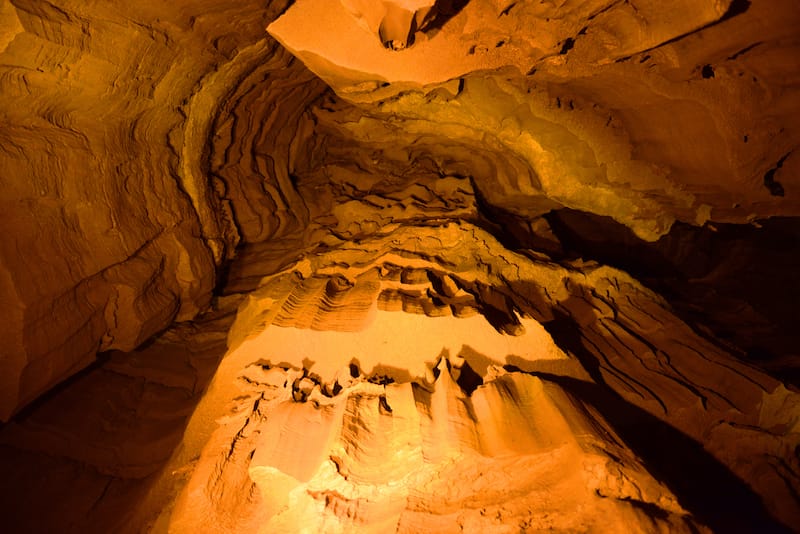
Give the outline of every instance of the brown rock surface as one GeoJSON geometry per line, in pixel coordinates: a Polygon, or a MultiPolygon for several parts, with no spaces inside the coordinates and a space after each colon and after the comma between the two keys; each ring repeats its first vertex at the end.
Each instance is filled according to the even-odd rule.
{"type": "Polygon", "coordinates": [[[4,310],[0,359],[0,496],[3,532],[780,532],[800,529],[800,353],[797,348],[800,253],[798,43],[799,12],[789,0],[676,2],[441,0],[186,1],[106,4],[71,0],[0,0],[0,304],[4,310]]]}

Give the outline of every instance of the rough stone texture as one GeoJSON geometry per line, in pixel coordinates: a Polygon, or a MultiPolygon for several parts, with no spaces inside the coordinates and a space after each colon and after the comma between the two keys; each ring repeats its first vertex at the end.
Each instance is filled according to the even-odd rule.
{"type": "Polygon", "coordinates": [[[298,0],[293,3],[226,0],[110,5],[72,1],[0,0],[0,222],[0,303],[3,307],[0,394],[0,434],[3,529],[15,532],[362,532],[587,530],[592,531],[780,532],[800,528],[800,375],[797,315],[800,231],[798,193],[798,11],[792,2],[583,2],[298,0]]]}
{"type": "Polygon", "coordinates": [[[2,226],[6,234],[1,246],[4,357],[0,361],[0,418],[4,419],[51,386],[90,363],[98,351],[113,349],[131,350],[175,320],[188,320],[207,307],[215,280],[215,266],[230,254],[238,234],[221,202],[208,184],[206,146],[214,111],[245,74],[268,58],[274,50],[261,31],[271,17],[260,2],[222,4],[193,2],[188,10],[181,6],[87,5],[81,2],[53,3],[22,0],[2,3],[2,127],[0,131],[0,167],[2,171],[2,226]]]}
{"type": "Polygon", "coordinates": [[[337,1],[301,0],[268,30],[347,100],[373,103],[370,113],[378,123],[367,130],[359,122],[356,135],[409,146],[424,140],[469,151],[490,151],[516,163],[510,176],[500,169],[483,174],[465,158],[449,161],[433,148],[432,155],[447,172],[448,167],[473,176],[491,203],[526,216],[534,216],[559,205],[614,217],[647,240],[665,234],[674,220],[702,224],[708,220],[742,222],[769,215],[796,214],[800,206],[789,191],[797,172],[798,114],[796,93],[798,65],[796,26],[800,19],[791,2],[687,2],[667,8],[656,2],[507,2],[472,0],[437,31],[421,32],[417,43],[402,53],[384,49],[337,1]],[[333,17],[336,28],[349,28],[340,38],[311,28],[333,17]]]}
{"type": "MultiPolygon", "coordinates": [[[[610,431],[559,387],[526,374],[500,372],[468,396],[450,374],[459,372],[443,359],[437,367],[438,375],[433,384],[375,384],[358,376],[334,395],[325,396],[313,381],[310,393],[299,403],[292,399],[292,380],[298,373],[277,368],[259,371],[267,378],[284,377],[275,385],[251,378],[244,389],[256,401],[220,433],[236,432],[236,439],[224,459],[218,459],[213,474],[199,469],[173,515],[173,529],[186,532],[212,524],[219,530],[297,531],[298,526],[317,531],[410,532],[435,530],[441,532],[600,528],[647,532],[651,526],[664,531],[689,531],[691,520],[668,491],[649,476],[633,454],[607,442],[610,431]],[[663,515],[651,522],[639,508],[642,502],[660,509],[663,515]],[[252,495],[249,504],[231,502],[244,491],[252,495]],[[250,450],[247,472],[239,466],[250,450]],[[236,506],[235,519],[228,512],[236,506]],[[260,492],[253,496],[252,483],[260,492]],[[198,507],[209,512],[196,514],[198,507]]],[[[201,465],[214,465],[212,459],[201,458],[201,465]]]]}
{"type": "MultiPolygon", "coordinates": [[[[636,445],[636,452],[681,490],[679,500],[716,532],[744,525],[755,530],[765,517],[749,514],[760,506],[757,498],[716,464],[722,462],[759,494],[771,496],[766,508],[791,525],[798,520],[796,502],[798,463],[792,452],[798,444],[798,397],[773,378],[737,360],[730,353],[696,334],[671,312],[665,301],[622,272],[594,265],[559,266],[541,259],[533,260],[507,250],[486,232],[469,225],[455,223],[430,228],[402,226],[392,232],[303,257],[289,272],[265,278],[263,286],[249,294],[230,333],[231,368],[221,374],[222,384],[230,384],[234,370],[257,365],[304,368],[324,382],[336,380],[333,371],[347,365],[354,356],[368,373],[386,373],[400,383],[424,378],[413,364],[421,359],[432,365],[447,336],[429,335],[432,354],[420,354],[411,348],[403,355],[389,356],[385,348],[369,362],[341,341],[327,343],[334,351],[319,350],[304,357],[303,349],[270,330],[283,327],[361,331],[369,321],[367,305],[378,293],[394,295],[378,300],[377,308],[394,309],[393,300],[398,298],[404,311],[438,317],[454,313],[463,304],[477,309],[500,331],[523,336],[524,328],[518,314],[540,321],[577,366],[552,363],[551,357],[529,354],[501,353],[493,357],[474,350],[466,333],[453,349],[483,376],[491,365],[507,365],[537,374],[591,403],[636,445]],[[438,280],[447,275],[463,292],[463,298],[448,297],[438,280]],[[671,476],[670,472],[688,467],[699,475],[687,483],[671,476]],[[728,510],[732,502],[739,502],[745,512],[739,515],[728,510]],[[316,279],[321,276],[346,278],[337,282],[316,279]],[[342,321],[340,309],[349,309],[349,321],[342,321]],[[321,366],[313,356],[325,359],[321,366]]],[[[232,413],[248,412],[250,403],[239,390],[228,392],[232,413]]],[[[240,427],[229,428],[218,441],[229,443],[240,427]]],[[[398,339],[403,335],[386,330],[385,339],[398,339]]],[[[421,328],[411,328],[415,336],[426,336],[421,328]]],[[[333,504],[324,513],[339,514],[333,504]]],[[[540,347],[544,340],[525,342],[540,347]]],[[[363,332],[358,339],[370,339],[363,332]]]]}

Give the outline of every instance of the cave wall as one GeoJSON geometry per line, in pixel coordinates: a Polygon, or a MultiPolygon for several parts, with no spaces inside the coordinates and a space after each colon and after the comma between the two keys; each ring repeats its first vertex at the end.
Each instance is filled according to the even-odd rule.
{"type": "MultiPolygon", "coordinates": [[[[8,465],[31,466],[44,454],[63,487],[75,473],[91,472],[80,508],[34,520],[50,531],[69,516],[75,529],[146,526],[165,529],[297,527],[309,510],[343,528],[394,524],[408,530],[437,524],[447,507],[424,480],[450,462],[466,462],[444,479],[466,483],[477,472],[530,470],[529,456],[560,450],[564,455],[548,476],[569,465],[581,492],[554,485],[569,506],[536,508],[536,524],[569,529],[590,528],[603,515],[618,524],[680,531],[790,525],[800,522],[797,394],[767,366],[752,365],[741,345],[765,336],[786,367],[795,366],[793,323],[761,290],[777,288],[757,257],[783,245],[798,213],[798,13],[791,2],[543,2],[420,2],[419,12],[384,10],[384,3],[307,0],[288,2],[183,1],[149,6],[0,0],[0,214],[4,350],[0,359],[0,420],[39,399],[0,432],[8,465]],[[328,363],[277,353],[284,329],[357,335],[383,315],[403,312],[429,320],[483,320],[501,340],[545,331],[530,362],[512,350],[492,357],[457,346],[410,361],[375,361],[347,378],[351,354],[331,354],[328,363]],[[285,460],[291,451],[257,438],[285,439],[267,419],[283,418],[293,434],[317,416],[328,447],[285,460]],[[370,440],[391,428],[418,446],[426,467],[417,473],[382,456],[384,449],[403,445],[370,440]],[[522,446],[501,423],[521,408],[546,407],[548,417],[528,424],[522,446]],[[407,499],[388,514],[340,470],[354,470],[386,500],[407,499]],[[723,341],[693,321],[698,318],[741,331],[723,341]],[[734,286],[751,263],[759,281],[740,290],[734,286]],[[702,476],[698,485],[675,474],[687,465],[702,476]],[[301,496],[302,506],[279,514],[288,494],[301,496]],[[100,396],[129,415],[92,407],[100,396]],[[52,388],[96,360],[102,361],[61,388],[52,388]],[[361,444],[332,464],[318,459],[361,444]],[[412,477],[412,493],[388,490],[412,477]],[[685,299],[688,278],[704,289],[685,299]],[[711,248],[732,245],[716,258],[711,248]],[[574,505],[589,512],[571,517],[574,505]]],[[[460,518],[471,528],[529,525],[541,488],[528,480],[517,486],[504,524],[499,492],[481,502],[485,512],[460,518]]],[[[481,499],[466,491],[456,496],[463,510],[481,499]]]]}
{"type": "MultiPolygon", "coordinates": [[[[384,235],[377,234],[316,253],[263,280],[243,301],[229,335],[230,350],[186,433],[211,418],[222,422],[209,434],[208,443],[170,518],[179,531],[192,531],[207,523],[245,532],[256,525],[293,531],[300,525],[328,529],[397,524],[398,531],[437,524],[435,516],[453,513],[472,528],[489,528],[495,504],[508,502],[501,525],[599,529],[599,518],[625,517],[629,498],[658,508],[645,519],[629,517],[626,529],[679,531],[782,530],[770,515],[789,526],[798,522],[797,489],[798,395],[712,339],[705,338],[676,316],[666,301],[620,270],[579,261],[566,265],[509,251],[488,233],[468,223],[455,221],[431,227],[408,223],[384,235]],[[551,465],[546,452],[559,447],[527,441],[528,423],[536,436],[558,435],[561,427],[550,418],[537,419],[540,406],[519,389],[500,383],[530,375],[540,378],[581,445],[576,463],[592,463],[593,443],[608,453],[612,443],[625,443],[653,476],[675,493],[684,511],[670,509],[671,494],[643,479],[621,475],[626,491],[611,483],[616,469],[639,469],[619,458],[593,471],[605,482],[575,481],[574,491],[595,490],[601,501],[587,497],[582,506],[591,511],[585,515],[561,508],[561,497],[541,504],[535,495],[549,483],[535,481],[525,458],[540,454],[539,466],[551,465]],[[446,471],[448,453],[461,467],[441,477],[463,489],[445,506],[429,488],[441,482],[433,472],[446,471]],[[492,496],[483,496],[469,481],[490,469],[507,470],[506,461],[519,464],[513,479],[497,474],[492,496]],[[520,343],[512,347],[471,325],[460,328],[453,323],[477,315],[520,343]],[[620,438],[587,429],[571,411],[577,403],[597,421],[607,421],[620,438]],[[430,317],[432,332],[401,319],[380,319],[400,311],[430,317]],[[390,451],[422,447],[423,464],[390,455],[390,451]],[[400,414],[367,415],[383,403],[405,406],[400,414]],[[513,421],[517,408],[531,416],[522,427],[490,420],[513,421]],[[394,353],[380,344],[411,335],[394,353]],[[470,517],[472,507],[483,507],[486,518],[470,517]],[[385,386],[364,392],[365,383],[385,386]],[[392,434],[393,444],[378,442],[392,434]],[[506,392],[493,397],[494,387],[506,392]]],[[[439,527],[448,532],[454,522],[439,527]]]]}
{"type": "Polygon", "coordinates": [[[262,29],[281,8],[279,4],[265,9],[261,2],[242,3],[188,2],[169,5],[88,5],[82,2],[2,2],[2,127],[0,133],[2,179],[2,300],[4,311],[0,418],[5,419],[48,388],[92,362],[97,352],[112,349],[132,349],[176,320],[187,320],[208,307],[219,264],[231,255],[239,233],[208,181],[207,140],[216,109],[242,78],[273,55],[275,44],[268,42],[262,29]]]}
{"type": "MultiPolygon", "coordinates": [[[[336,113],[338,135],[368,151],[392,149],[392,165],[413,166],[426,159],[430,171],[445,176],[469,176],[487,203],[530,219],[562,205],[613,217],[649,240],[666,233],[675,219],[699,225],[708,221],[748,222],[762,216],[797,213],[793,180],[797,139],[795,11],[789,3],[715,3],[665,10],[656,5],[544,4],[470,2],[438,27],[418,33],[416,44],[404,51],[387,50],[370,30],[356,25],[338,38],[323,31],[293,32],[293,19],[329,13],[307,0],[273,23],[284,5],[204,3],[129,7],[14,1],[3,3],[3,217],[8,236],[3,242],[6,358],[4,364],[4,417],[91,361],[97,351],[134,347],[176,319],[185,321],[207,307],[217,269],[241,239],[252,243],[304,229],[309,223],[309,210],[291,186],[295,160],[307,163],[307,154],[298,155],[317,120],[303,110],[326,90],[262,31],[266,27],[347,100],[366,103],[357,117],[336,113]],[[477,75],[491,68],[503,74],[477,75]]],[[[324,8],[343,18],[339,2],[324,8]]]]}

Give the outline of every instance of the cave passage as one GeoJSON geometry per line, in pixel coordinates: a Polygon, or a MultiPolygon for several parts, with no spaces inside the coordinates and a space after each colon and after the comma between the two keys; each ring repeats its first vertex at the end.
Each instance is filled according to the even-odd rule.
{"type": "Polygon", "coordinates": [[[0,421],[0,530],[7,532],[234,533],[265,532],[792,532],[800,529],[800,341],[796,305],[800,298],[800,188],[797,8],[792,2],[682,1],[676,3],[401,0],[221,0],[101,5],[73,0],[0,0],[0,219],[4,231],[0,243],[0,421]]]}

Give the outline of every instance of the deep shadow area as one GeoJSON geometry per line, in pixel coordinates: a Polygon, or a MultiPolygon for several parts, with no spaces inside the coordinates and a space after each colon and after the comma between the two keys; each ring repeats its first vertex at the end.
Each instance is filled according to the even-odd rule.
{"type": "MultiPolygon", "coordinates": [[[[596,357],[582,345],[579,325],[563,315],[544,325],[557,344],[577,357],[596,383],[586,382],[570,377],[535,372],[530,374],[557,384],[580,401],[595,407],[641,460],[652,475],[667,486],[677,497],[681,505],[700,521],[719,533],[786,533],[791,531],[769,515],[760,497],[722,464],[704,450],[701,444],[640,408],[628,402],[607,386],[600,372],[600,365],[596,357]]],[[[511,370],[519,370],[511,366],[506,366],[511,370]]]]}
{"type": "MultiPolygon", "coordinates": [[[[562,249],[547,251],[557,260],[586,259],[612,266],[627,272],[668,300],[679,317],[704,336],[711,336],[742,350],[742,357],[788,384],[800,386],[800,316],[795,309],[800,296],[797,274],[800,270],[800,218],[778,217],[762,221],[755,225],[727,224],[699,227],[677,222],[668,234],[655,242],[646,242],[635,236],[631,230],[610,218],[562,208],[544,216],[562,249]]],[[[530,244],[518,239],[518,247],[530,244]]]]}
{"type": "Polygon", "coordinates": [[[800,269],[800,217],[777,217],[748,224],[717,224],[700,227],[677,222],[667,234],[655,242],[647,242],[638,237],[627,227],[609,217],[565,208],[550,211],[538,219],[529,221],[491,205],[477,196],[483,218],[477,224],[491,233],[507,248],[522,253],[543,253],[558,262],[569,262],[580,259],[614,267],[628,273],[669,302],[673,312],[700,335],[762,369],[791,387],[800,388],[800,315],[796,311],[796,303],[800,301],[800,286],[796,274],[800,269]]]}
{"type": "MultiPolygon", "coordinates": [[[[113,351],[109,352],[105,352],[97,353],[95,361],[79,371],[65,379],[57,383],[41,395],[26,405],[16,413],[6,422],[0,422],[0,436],[2,436],[3,428],[8,425],[19,424],[23,424],[43,406],[56,401],[60,395],[76,386],[79,387],[86,377],[98,372],[110,358],[113,351]]],[[[153,342],[149,339],[143,346],[143,347],[153,342]]]]}
{"type": "Polygon", "coordinates": [[[179,323],[130,352],[111,351],[99,354],[97,361],[40,397],[0,428],[0,475],[3,481],[0,498],[4,532],[49,533],[120,532],[130,521],[140,525],[143,518],[133,516],[180,444],[190,418],[211,380],[227,348],[226,335],[234,318],[234,310],[213,311],[191,323],[179,323]],[[44,505],[51,513],[41,513],[44,505]]]}
{"type": "Polygon", "coordinates": [[[772,518],[766,510],[760,497],[722,464],[704,450],[701,444],[641,409],[625,401],[615,393],[605,387],[567,377],[537,373],[530,373],[540,378],[557,384],[580,401],[595,407],[643,462],[650,473],[669,488],[677,497],[681,505],[700,521],[719,533],[788,533],[792,531],[772,518]]]}
{"type": "Polygon", "coordinates": [[[439,31],[446,23],[463,10],[465,6],[469,3],[469,0],[438,0],[434,8],[418,30],[426,33],[439,31]]]}
{"type": "Polygon", "coordinates": [[[483,384],[483,378],[470,366],[468,362],[464,362],[458,371],[458,377],[455,382],[466,392],[468,396],[471,396],[477,388],[483,384]]]}
{"type": "Polygon", "coordinates": [[[720,20],[721,22],[742,14],[746,12],[750,8],[751,4],[751,0],[733,0],[730,5],[726,12],[720,20]]]}

